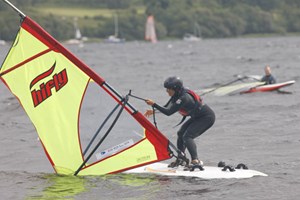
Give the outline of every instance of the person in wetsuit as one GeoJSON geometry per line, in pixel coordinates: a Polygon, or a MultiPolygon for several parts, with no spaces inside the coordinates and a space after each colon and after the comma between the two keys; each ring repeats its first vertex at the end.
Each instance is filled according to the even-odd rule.
{"type": "Polygon", "coordinates": [[[271,69],[269,65],[266,65],[264,71],[265,69],[265,74],[261,80],[263,83],[264,81],[266,85],[270,84],[274,84],[276,83],[276,79],[274,77],[271,73],[271,69]]]}
{"type": "MultiPolygon", "coordinates": [[[[194,139],[201,135],[213,125],[215,121],[215,115],[212,109],[206,104],[204,104],[200,97],[194,92],[183,87],[183,81],[178,77],[170,77],[165,80],[164,85],[167,92],[171,97],[165,106],[161,106],[157,104],[151,99],[147,99],[146,103],[151,106],[168,116],[178,112],[184,117],[190,117],[181,127],[177,133],[178,136],[177,141],[177,147],[180,151],[184,153],[186,148],[190,154],[191,158],[191,165],[203,165],[203,161],[199,160],[197,150],[197,146],[194,139]]],[[[175,162],[172,162],[168,167],[176,167],[183,164],[186,159],[179,154],[175,162]]],[[[145,114],[148,117],[153,114],[153,110],[147,110],[145,114]]]]}

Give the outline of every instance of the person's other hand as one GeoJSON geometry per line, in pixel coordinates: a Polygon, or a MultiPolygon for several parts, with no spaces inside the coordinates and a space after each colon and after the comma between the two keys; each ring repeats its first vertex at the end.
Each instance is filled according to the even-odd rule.
{"type": "Polygon", "coordinates": [[[143,114],[147,117],[151,117],[149,116],[153,115],[153,110],[145,110],[147,111],[143,114]]]}

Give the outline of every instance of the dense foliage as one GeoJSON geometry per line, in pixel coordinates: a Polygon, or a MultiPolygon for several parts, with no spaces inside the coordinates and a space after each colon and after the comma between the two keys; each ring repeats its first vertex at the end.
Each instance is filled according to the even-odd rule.
{"type": "MultiPolygon", "coordinates": [[[[120,35],[128,40],[142,40],[144,36],[144,29],[146,17],[150,13],[154,15],[156,20],[156,27],[159,39],[168,38],[181,38],[187,32],[193,33],[197,30],[201,32],[201,37],[233,37],[248,34],[282,34],[300,32],[300,0],[143,0],[79,0],[11,0],[16,6],[25,11],[32,18],[40,24],[55,37],[62,40],[72,38],[74,33],[72,20],[66,20],[61,16],[54,14],[46,14],[39,12],[39,8],[50,7],[92,9],[99,8],[107,9],[111,12],[110,16],[97,15],[81,17],[79,25],[83,34],[88,37],[103,38],[114,33],[114,16],[118,16],[120,35]],[[138,12],[138,8],[143,8],[143,12],[138,12]]],[[[16,23],[18,16],[13,14],[6,4],[0,1],[0,37],[7,40],[13,39],[13,33],[17,30],[16,23]]]]}

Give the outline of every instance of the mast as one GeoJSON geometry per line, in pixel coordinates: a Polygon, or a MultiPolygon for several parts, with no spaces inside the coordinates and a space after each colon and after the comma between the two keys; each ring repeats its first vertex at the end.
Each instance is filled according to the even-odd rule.
{"type": "Polygon", "coordinates": [[[22,19],[22,20],[27,16],[25,14],[12,4],[12,3],[7,0],[1,0],[4,2],[9,5],[12,9],[16,11],[22,19]]]}
{"type": "Polygon", "coordinates": [[[115,36],[118,37],[118,31],[119,33],[118,26],[118,18],[117,14],[114,14],[114,18],[115,30],[115,36]]]}

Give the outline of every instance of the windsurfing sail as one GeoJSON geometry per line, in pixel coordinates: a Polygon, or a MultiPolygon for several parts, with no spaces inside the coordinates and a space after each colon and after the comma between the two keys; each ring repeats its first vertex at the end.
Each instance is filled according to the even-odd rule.
{"type": "Polygon", "coordinates": [[[170,158],[171,154],[168,139],[150,122],[128,102],[128,98],[123,97],[100,76],[64,47],[33,20],[19,12],[22,19],[21,25],[14,42],[0,69],[0,78],[18,99],[35,127],[41,143],[48,158],[55,171],[60,174],[99,175],[119,172],[170,158]]]}
{"type": "Polygon", "coordinates": [[[0,40],[0,45],[5,45],[7,43],[3,40],[0,40]]]}
{"type": "Polygon", "coordinates": [[[120,35],[119,32],[119,24],[118,15],[116,14],[114,14],[114,22],[115,28],[114,35],[110,35],[105,41],[109,43],[121,43],[125,42],[125,38],[120,38],[119,35],[120,35]]]}
{"type": "Polygon", "coordinates": [[[77,22],[78,19],[76,18],[74,18],[73,27],[74,25],[74,38],[70,39],[65,42],[67,44],[76,44],[83,45],[84,39],[84,37],[82,35],[77,22]]]}
{"type": "Polygon", "coordinates": [[[77,23],[77,19],[75,17],[74,22],[75,35],[75,39],[81,40],[82,39],[82,35],[79,28],[77,23]]]}
{"type": "Polygon", "coordinates": [[[6,44],[5,40],[2,40],[1,37],[1,31],[0,33],[0,45],[5,45],[6,44]]]}
{"type": "Polygon", "coordinates": [[[232,85],[216,88],[209,88],[201,90],[197,90],[196,92],[201,94],[205,94],[209,93],[216,96],[220,96],[229,95],[238,94],[242,91],[250,89],[250,88],[266,84],[263,82],[257,81],[255,82],[251,82],[243,83],[232,85]]]}
{"type": "Polygon", "coordinates": [[[183,40],[186,41],[192,41],[190,42],[200,41],[201,39],[201,31],[200,26],[196,21],[194,24],[194,34],[192,34],[188,33],[184,34],[183,40]]]}
{"type": "Polygon", "coordinates": [[[153,15],[149,15],[147,18],[145,29],[145,40],[149,41],[153,43],[156,43],[157,42],[157,38],[155,28],[155,22],[154,17],[153,15]]]}

